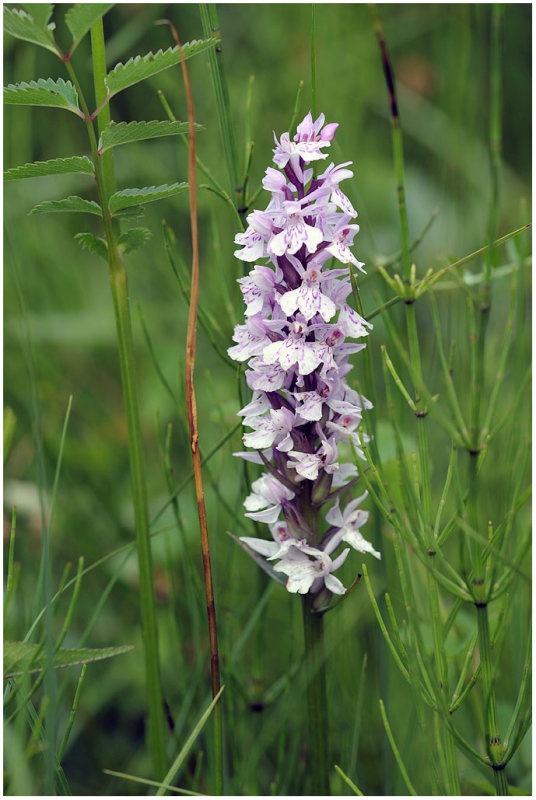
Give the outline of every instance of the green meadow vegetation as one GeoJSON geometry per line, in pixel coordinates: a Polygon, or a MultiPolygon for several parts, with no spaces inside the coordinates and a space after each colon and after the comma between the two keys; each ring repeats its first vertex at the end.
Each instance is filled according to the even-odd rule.
{"type": "Polygon", "coordinates": [[[24,4],[4,6],[4,794],[141,795],[150,794],[321,795],[311,754],[323,737],[331,795],[531,795],[531,390],[531,75],[531,4],[162,4],[24,4]],[[247,226],[246,215],[268,203],[261,182],[277,138],[310,111],[340,125],[328,161],[353,162],[354,177],[344,184],[361,224],[353,250],[367,274],[352,270],[352,303],[374,326],[350,373],[349,384],[372,400],[360,433],[365,459],[346,446],[345,459],[356,459],[360,477],[354,495],[367,491],[365,535],[382,554],[381,561],[353,552],[337,573],[349,591],[323,615],[324,646],[312,655],[326,677],[326,727],[312,732],[308,714],[313,674],[304,646],[300,598],[266,576],[230,536],[266,536],[266,527],[245,517],[243,502],[261,468],[232,456],[243,447],[239,410],[250,396],[240,366],[228,357],[234,326],[243,321],[243,300],[237,281],[249,267],[234,257],[234,237],[247,226]],[[191,268],[188,113],[180,52],[186,57],[195,109],[200,279],[195,374],[199,436],[223,689],[214,703],[204,578],[186,399],[186,350],[191,268]],[[185,50],[179,49],[165,19],[173,22],[185,50]]]}

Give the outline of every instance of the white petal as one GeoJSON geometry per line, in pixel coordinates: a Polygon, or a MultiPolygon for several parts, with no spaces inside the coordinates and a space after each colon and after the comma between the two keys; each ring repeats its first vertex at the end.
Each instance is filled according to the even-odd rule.
{"type": "Polygon", "coordinates": [[[296,290],[289,291],[284,294],[279,296],[278,299],[280,305],[284,312],[287,317],[290,317],[298,307],[298,295],[301,289],[294,289],[296,290]]]}
{"type": "Polygon", "coordinates": [[[381,560],[381,554],[373,548],[372,544],[366,540],[364,538],[358,530],[351,529],[347,528],[343,536],[343,540],[349,544],[357,551],[363,553],[369,553],[381,560]]]}
{"type": "Polygon", "coordinates": [[[318,352],[318,345],[314,343],[304,343],[302,352],[298,360],[299,371],[303,375],[309,374],[317,368],[321,362],[321,357],[318,352]]]}
{"type": "Polygon", "coordinates": [[[338,528],[342,527],[344,524],[343,516],[340,510],[339,505],[339,498],[337,498],[334,506],[329,510],[325,516],[326,521],[330,524],[338,528]]]}
{"type": "Polygon", "coordinates": [[[279,352],[284,342],[280,340],[272,343],[264,347],[262,354],[263,361],[267,364],[272,364],[278,361],[279,356],[279,352]]]}
{"type": "Polygon", "coordinates": [[[275,505],[263,511],[249,512],[244,515],[256,521],[268,523],[273,523],[277,521],[281,509],[281,505],[275,505]]]}
{"type": "Polygon", "coordinates": [[[264,449],[269,447],[272,445],[276,435],[274,431],[266,428],[244,434],[243,441],[246,446],[255,449],[264,449]]]}
{"type": "Polygon", "coordinates": [[[247,544],[254,551],[266,557],[269,557],[279,550],[279,546],[276,542],[272,542],[258,538],[248,537],[239,537],[241,541],[247,544]]]}
{"type": "Polygon", "coordinates": [[[320,292],[319,312],[326,323],[335,315],[337,309],[335,303],[328,297],[320,292]]]}
{"type": "MultiPolygon", "coordinates": [[[[332,192],[330,199],[333,203],[345,213],[352,217],[357,217],[357,211],[355,210],[347,196],[338,188],[332,192]]],[[[353,174],[349,171],[350,175],[353,174]]]]}
{"type": "Polygon", "coordinates": [[[324,579],[325,586],[334,594],[342,595],[346,593],[346,589],[340,580],[332,574],[328,574],[324,579]]]}
{"type": "Polygon", "coordinates": [[[282,256],[286,252],[287,248],[286,231],[284,230],[274,236],[270,241],[268,245],[268,250],[277,256],[282,256]]]}

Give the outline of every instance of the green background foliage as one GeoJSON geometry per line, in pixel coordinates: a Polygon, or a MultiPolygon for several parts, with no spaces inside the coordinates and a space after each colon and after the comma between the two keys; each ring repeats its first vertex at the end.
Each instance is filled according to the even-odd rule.
{"type": "MultiPolygon", "coordinates": [[[[68,397],[75,396],[66,437],[52,533],[53,581],[56,588],[66,565],[83,557],[86,568],[134,539],[127,445],[113,317],[105,263],[73,239],[80,230],[102,236],[98,217],[67,214],[27,215],[37,203],[77,195],[94,201],[94,186],[85,174],[67,174],[11,181],[5,191],[4,401],[17,418],[5,467],[5,527],[9,534],[12,504],[17,506],[17,589],[5,620],[7,639],[22,639],[41,607],[35,592],[43,543],[39,493],[50,495],[68,397]]],[[[148,242],[127,257],[151,513],[164,693],[180,747],[209,703],[207,643],[197,517],[187,438],[183,382],[187,305],[167,259],[161,220],[173,229],[177,264],[190,258],[187,192],[146,204],[143,226],[153,232],[126,236],[148,242]],[[168,502],[170,487],[181,486],[175,507],[168,502]],[[171,424],[170,464],[162,454],[171,424]]],[[[414,256],[421,275],[487,243],[490,184],[488,151],[490,40],[490,5],[399,4],[379,6],[397,79],[406,168],[406,194],[412,239],[421,231],[438,205],[442,210],[414,256]]],[[[231,453],[242,448],[239,430],[213,455],[205,470],[208,522],[213,555],[224,692],[229,794],[303,794],[308,783],[303,756],[305,723],[300,603],[260,572],[226,533],[256,535],[241,508],[246,489],[242,464],[231,453]]],[[[145,706],[139,627],[136,560],[132,548],[102,563],[84,576],[64,648],[138,645],[134,651],[88,667],[63,765],[72,794],[138,794],[139,785],[103,774],[103,768],[151,776],[143,741],[145,706]]],[[[317,105],[329,121],[341,122],[331,158],[354,161],[355,178],[346,188],[361,216],[355,251],[369,273],[359,282],[365,312],[379,305],[376,291],[388,295],[375,267],[400,249],[388,104],[377,44],[366,4],[317,5],[317,105]]],[[[416,791],[427,793],[435,778],[419,738],[408,735],[417,724],[414,698],[387,653],[363,584],[341,607],[326,616],[332,757],[366,794],[404,794],[406,790],[384,732],[377,698],[383,697],[395,739],[416,791]]],[[[246,147],[248,84],[254,74],[250,134],[255,143],[249,186],[255,191],[271,158],[274,134],[288,130],[299,82],[303,79],[302,117],[310,105],[310,5],[300,4],[224,4],[218,8],[224,59],[241,171],[246,147]]],[[[530,4],[510,4],[504,9],[502,38],[503,110],[502,177],[497,236],[530,220],[530,4]]],[[[220,198],[200,189],[201,311],[217,323],[217,343],[224,352],[243,311],[237,281],[244,266],[233,258],[236,217],[220,198]]],[[[173,45],[168,28],[152,24],[166,17],[176,24],[183,42],[204,38],[196,4],[116,4],[104,19],[108,65],[173,45]]],[[[33,161],[89,155],[82,121],[58,109],[5,106],[5,170],[33,161]]],[[[207,455],[235,426],[240,405],[237,377],[200,328],[196,374],[201,454],[207,455]]],[[[159,186],[187,181],[187,150],[175,135],[116,148],[117,188],[159,186]]],[[[110,103],[114,122],[166,120],[157,92],[162,89],[178,121],[186,119],[186,102],[178,66],[122,91],[110,103]]],[[[198,154],[230,194],[206,52],[188,61],[196,110],[198,154]]],[[[523,580],[512,596],[497,689],[500,719],[509,720],[521,676],[531,588],[523,580]]],[[[528,439],[526,398],[489,455],[480,507],[491,521],[499,516],[515,459],[512,443],[528,439]]],[[[498,418],[508,414],[530,359],[529,270],[520,268],[514,345],[499,403],[498,418]]],[[[65,76],[52,52],[5,36],[4,84],[65,76]]],[[[463,290],[453,277],[451,286],[437,293],[447,350],[454,341],[462,387],[470,348],[463,290]]],[[[39,756],[25,754],[22,714],[10,727],[11,793],[41,793],[39,756]]],[[[378,316],[369,342],[375,367],[378,444],[384,462],[395,457],[392,429],[386,421],[380,346],[388,340],[385,324],[378,316]]],[[[490,387],[509,309],[509,270],[493,282],[486,376],[490,387]]],[[[382,565],[367,564],[376,595],[389,590],[397,615],[403,613],[389,527],[379,522],[382,565]]],[[[429,305],[417,306],[427,384],[443,395],[429,305]]],[[[208,792],[205,774],[208,742],[202,737],[181,771],[179,786],[208,792]]],[[[449,452],[442,430],[431,423],[433,491],[439,495],[449,452]]],[[[61,672],[58,727],[66,726],[79,674],[77,667],[61,672]]],[[[530,793],[530,741],[528,736],[510,766],[511,783],[530,793]]],[[[475,624],[467,609],[459,614],[448,648],[453,659],[463,652],[475,624]]],[[[80,41],[74,57],[85,93],[92,98],[89,37],[80,41]]],[[[486,778],[460,756],[463,793],[487,793],[486,778]]],[[[460,726],[477,747],[479,705],[470,696],[460,726]]],[[[68,6],[56,6],[56,36],[67,50],[72,39],[64,16],[68,6]]],[[[520,249],[502,248],[500,266],[528,256],[528,239],[520,249]]],[[[346,586],[362,568],[355,554],[340,571],[346,586]]],[[[66,591],[57,608],[59,630],[71,594],[66,591]]],[[[333,793],[351,792],[334,772],[333,793]]],[[[405,446],[415,450],[415,432],[408,431],[405,446]]],[[[523,509],[516,524],[530,524],[528,509],[523,509]]],[[[466,269],[478,275],[483,262],[475,261],[466,269]]],[[[402,308],[393,317],[403,327],[402,308]]]]}

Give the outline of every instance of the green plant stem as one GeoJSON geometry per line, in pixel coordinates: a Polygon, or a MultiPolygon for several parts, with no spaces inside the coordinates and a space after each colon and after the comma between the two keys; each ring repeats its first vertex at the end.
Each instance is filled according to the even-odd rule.
{"type": "Polygon", "coordinates": [[[328,751],[328,735],[325,660],[323,629],[323,616],[313,613],[312,603],[314,596],[309,593],[303,596],[302,603],[305,652],[305,663],[307,675],[307,696],[309,724],[310,760],[310,772],[312,783],[310,795],[329,795],[329,780],[327,755],[328,751]]]}
{"type": "Polygon", "coordinates": [[[109,260],[109,277],[114,309],[127,429],[139,574],[141,622],[144,649],[148,707],[148,738],[152,756],[154,773],[159,778],[165,774],[167,767],[165,752],[165,726],[158,649],[158,639],[147,499],[143,448],[136,382],[134,353],[126,271],[115,238],[111,216],[108,210],[108,197],[95,132],[85,98],[71,63],[67,60],[66,68],[78,92],[85,119],[94,164],[99,200],[102,210],[109,260]]]}
{"type": "MultiPolygon", "coordinates": [[[[105,45],[102,16],[91,28],[91,45],[95,96],[95,100],[97,108],[102,104],[107,95],[105,79],[107,72],[106,66],[105,45]]],[[[112,148],[101,155],[102,170],[106,192],[108,197],[115,192],[116,188],[115,174],[112,148]]],[[[111,120],[110,103],[105,103],[96,116],[97,122],[97,128],[99,136],[111,120]]]]}
{"type": "Polygon", "coordinates": [[[505,766],[502,761],[503,749],[498,726],[492,662],[491,655],[491,643],[489,625],[488,604],[476,606],[477,615],[480,657],[482,672],[487,727],[486,736],[488,742],[489,752],[492,761],[496,795],[509,795],[505,766]]]}

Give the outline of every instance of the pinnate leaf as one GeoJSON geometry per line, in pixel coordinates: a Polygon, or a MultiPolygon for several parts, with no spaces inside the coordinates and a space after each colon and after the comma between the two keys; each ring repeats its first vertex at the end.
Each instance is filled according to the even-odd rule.
{"type": "Polygon", "coordinates": [[[44,201],[33,208],[29,213],[31,215],[46,213],[61,212],[86,212],[102,216],[101,208],[98,203],[84,199],[78,196],[70,196],[60,200],[44,201]]]}
{"type": "Polygon", "coordinates": [[[82,247],[88,250],[91,254],[96,255],[102,258],[106,261],[108,260],[108,250],[106,241],[102,238],[88,232],[79,232],[74,237],[82,247]]]}
{"type": "Polygon", "coordinates": [[[187,190],[188,184],[184,182],[180,183],[166,184],[159,186],[153,186],[141,188],[128,188],[117,192],[110,197],[109,204],[109,209],[113,213],[126,208],[155,201],[175,195],[187,190]]]}
{"type": "MultiPolygon", "coordinates": [[[[178,45],[165,51],[159,50],[155,55],[151,52],[143,56],[139,55],[128,60],[125,64],[119,63],[108,75],[106,79],[109,95],[112,96],[130,86],[181,62],[181,56],[178,45]]],[[[183,45],[182,49],[185,60],[217,44],[220,40],[217,35],[204,40],[194,40],[183,45]]]]}
{"type": "MultiPolygon", "coordinates": [[[[45,650],[42,646],[26,642],[17,642],[5,641],[3,662],[4,678],[10,678],[29,673],[42,672],[46,668],[47,655],[45,650]]],[[[54,653],[54,668],[58,669],[105,659],[133,650],[134,645],[124,645],[122,646],[93,649],[84,648],[80,649],[60,649],[54,653]]]]}
{"type": "Polygon", "coordinates": [[[140,249],[148,242],[152,235],[152,232],[146,228],[139,227],[127,230],[118,238],[118,245],[122,247],[125,254],[140,249]]]}
{"type": "Polygon", "coordinates": [[[114,4],[77,3],[68,10],[65,16],[65,21],[73,37],[73,44],[71,48],[71,54],[78,44],[95,22],[107,13],[114,4]]]}
{"type": "MultiPolygon", "coordinates": [[[[135,121],[128,123],[118,123],[110,122],[107,127],[103,130],[99,142],[99,152],[103,152],[113,147],[120,145],[143,140],[160,137],[188,133],[189,123],[185,122],[155,121],[146,122],[142,121],[139,122],[135,121]]],[[[196,130],[201,130],[203,126],[196,124],[196,130]]]]}
{"type": "MultiPolygon", "coordinates": [[[[58,51],[53,38],[52,31],[55,27],[53,23],[48,25],[43,21],[45,17],[45,10],[38,11],[35,18],[22,9],[9,9],[4,5],[4,31],[19,39],[25,40],[43,47],[59,55],[58,51]]],[[[51,8],[49,4],[44,4],[47,9],[51,8]]],[[[51,13],[48,12],[47,21],[51,13]]]]}
{"type": "Polygon", "coordinates": [[[10,84],[4,88],[4,103],[10,104],[33,105],[63,108],[72,112],[83,118],[83,114],[78,105],[78,97],[76,89],[71,83],[60,78],[56,80],[50,78],[16,84],[10,84]]]}
{"type": "Polygon", "coordinates": [[[12,180],[44,176],[64,174],[84,174],[93,175],[94,169],[92,161],[87,156],[72,156],[74,157],[52,159],[44,162],[33,162],[9,169],[4,174],[4,180],[12,180]]]}

